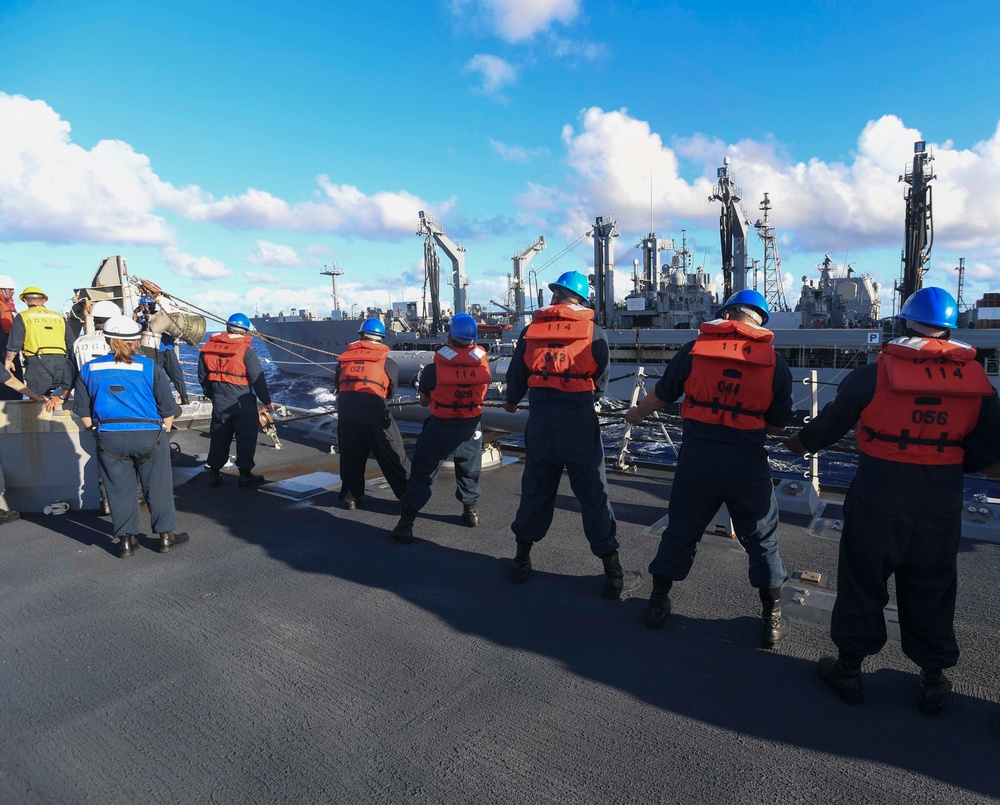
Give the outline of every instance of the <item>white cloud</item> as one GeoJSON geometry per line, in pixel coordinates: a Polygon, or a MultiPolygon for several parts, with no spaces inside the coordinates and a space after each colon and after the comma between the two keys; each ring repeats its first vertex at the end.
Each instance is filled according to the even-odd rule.
{"type": "Polygon", "coordinates": [[[272,285],[282,283],[283,279],[273,274],[261,272],[255,272],[248,271],[245,275],[250,283],[272,285]]]}
{"type": "Polygon", "coordinates": [[[481,81],[480,93],[506,103],[506,98],[502,95],[501,90],[515,81],[517,77],[517,71],[511,64],[499,57],[488,54],[477,54],[468,61],[463,68],[464,72],[478,73],[481,81]]]}
{"type": "Polygon", "coordinates": [[[503,143],[490,138],[489,143],[493,151],[504,161],[522,163],[527,163],[532,161],[537,158],[547,156],[549,153],[548,149],[544,147],[529,149],[522,146],[509,146],[503,143]]]}
{"type": "Polygon", "coordinates": [[[458,16],[480,18],[499,36],[509,42],[519,42],[530,39],[536,34],[547,29],[555,22],[566,24],[573,22],[580,13],[580,0],[452,0],[452,11],[458,16]]]}
{"type": "Polygon", "coordinates": [[[553,35],[549,38],[551,42],[551,55],[571,61],[581,60],[596,61],[605,59],[608,55],[608,49],[604,44],[591,42],[586,40],[574,40],[559,36],[553,35]]]}
{"type": "Polygon", "coordinates": [[[198,257],[171,247],[166,247],[160,251],[172,274],[200,280],[217,279],[222,279],[234,276],[234,272],[226,267],[222,262],[208,257],[198,257]]]}
{"type": "MultiPolygon", "coordinates": [[[[266,191],[254,188],[218,200],[198,186],[177,187],[161,179],[153,170],[150,159],[122,141],[103,140],[89,150],[72,143],[70,126],[46,103],[0,92],[0,239],[54,243],[96,243],[146,245],[176,248],[177,234],[165,216],[170,214],[198,222],[217,224],[235,229],[270,228],[299,232],[342,232],[369,238],[388,239],[412,235],[420,208],[444,215],[452,202],[430,203],[404,191],[365,194],[354,186],[332,182],[326,175],[317,176],[317,200],[292,205],[266,191]]],[[[213,270],[189,268],[208,276],[213,270]]]]}
{"type": "Polygon", "coordinates": [[[248,262],[267,267],[293,267],[301,265],[301,259],[292,247],[272,243],[266,240],[256,240],[256,250],[244,256],[248,262]]]}

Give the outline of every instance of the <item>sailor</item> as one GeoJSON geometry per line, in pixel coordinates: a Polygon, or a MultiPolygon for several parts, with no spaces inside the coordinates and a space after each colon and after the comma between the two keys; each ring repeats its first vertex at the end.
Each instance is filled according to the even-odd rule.
{"type": "Polygon", "coordinates": [[[169,333],[165,332],[161,334],[159,347],[156,356],[157,365],[163,368],[179,396],[181,405],[188,405],[190,401],[182,368],[180,364],[176,346],[176,338],[169,333]]]}
{"type": "Polygon", "coordinates": [[[264,374],[256,354],[251,347],[250,321],[245,314],[235,313],[228,319],[226,332],[213,335],[201,348],[198,371],[198,378],[206,397],[212,401],[213,409],[210,431],[210,446],[207,462],[209,469],[209,486],[216,487],[222,483],[221,469],[229,462],[229,451],[235,435],[236,445],[236,465],[239,470],[238,487],[249,487],[265,482],[264,476],[252,472],[260,422],[260,414],[265,410],[274,410],[264,374]]]}
{"type": "Polygon", "coordinates": [[[516,554],[511,567],[511,579],[518,584],[526,581],[532,568],[530,554],[533,544],[544,538],[552,522],[558,490],[564,469],[568,472],[571,487],[581,507],[584,532],[593,554],[602,560],[605,572],[604,597],[614,599],[640,585],[640,573],[623,570],[618,556],[617,524],[609,499],[601,434],[595,403],[607,386],[609,371],[609,350],[605,332],[594,323],[594,312],[589,306],[589,284],[585,275],[570,270],[548,286],[553,294],[550,306],[536,311],[530,324],[521,332],[506,377],[506,411],[513,413],[526,393],[529,399],[529,414],[525,432],[525,457],[520,504],[511,527],[516,539],[516,554]]]}
{"type": "MultiPolygon", "coordinates": [[[[6,358],[8,337],[15,318],[18,314],[15,305],[15,291],[16,285],[13,279],[6,275],[0,275],[0,357],[6,358]]],[[[0,383],[0,400],[7,399],[20,400],[21,396],[13,388],[0,383]]],[[[14,377],[21,378],[21,373],[19,363],[19,358],[16,358],[13,373],[14,377]]]]}
{"type": "Polygon", "coordinates": [[[455,496],[463,505],[462,522],[470,528],[478,525],[477,503],[481,495],[482,440],[481,421],[482,404],[490,381],[490,370],[486,351],[475,343],[479,326],[469,314],[459,313],[452,317],[446,344],[435,353],[434,361],[422,370],[419,385],[420,403],[431,411],[416,442],[407,490],[400,499],[402,507],[401,516],[391,535],[405,545],[413,541],[413,525],[418,514],[429,499],[442,462],[449,456],[453,457],[457,487],[455,496]]]}
{"type": "Polygon", "coordinates": [[[382,343],[387,331],[378,318],[369,318],[363,322],[358,332],[360,339],[351,343],[339,357],[333,383],[337,391],[338,437],[342,486],[340,498],[348,510],[360,507],[365,488],[365,469],[369,455],[373,454],[397,500],[405,493],[410,466],[399,430],[386,404],[386,400],[393,397],[398,383],[398,366],[389,356],[389,347],[382,343]]]}
{"type": "Polygon", "coordinates": [[[18,352],[23,353],[25,364],[24,383],[38,394],[44,394],[53,389],[67,389],[72,387],[68,374],[65,320],[60,313],[47,309],[44,305],[48,298],[42,290],[34,286],[28,286],[19,297],[29,307],[14,318],[8,338],[5,366],[8,372],[14,372],[14,360],[18,352]]]}
{"type": "Polygon", "coordinates": [[[778,512],[765,446],[766,435],[781,432],[792,420],[792,376],[783,358],[772,348],[773,333],[764,328],[770,318],[767,302],[760,293],[748,289],[735,292],[721,308],[718,319],[702,324],[697,339],[681,347],[650,394],[628,412],[625,419],[633,425],[641,424],[646,416],[686,395],[681,407],[683,422],[683,448],[678,457],[670,499],[668,524],[663,532],[657,554],[649,566],[654,585],[647,611],[647,627],[661,628],[672,608],[668,595],[673,583],[688,577],[701,536],[722,505],[726,504],[737,537],[749,557],[749,583],[758,590],[762,608],[762,647],[773,648],[790,633],[789,622],[781,613],[780,595],[787,573],[779,553],[778,512]]]}
{"type": "MultiPolygon", "coordinates": [[[[107,340],[101,331],[105,323],[109,318],[122,315],[122,310],[117,304],[109,300],[102,300],[93,304],[89,313],[93,320],[94,332],[81,334],[72,343],[72,357],[68,359],[67,371],[72,379],[74,387],[80,369],[91,359],[105,355],[110,351],[107,340]]],[[[63,388],[60,394],[51,396],[46,404],[46,411],[55,412],[69,397],[70,389],[63,388]]]]}
{"type": "Polygon", "coordinates": [[[159,535],[158,551],[164,553],[190,540],[188,534],[176,531],[177,523],[174,502],[168,433],[179,410],[172,396],[166,376],[151,360],[138,354],[141,326],[125,316],[115,316],[104,324],[103,335],[109,341],[110,353],[89,361],[81,370],[75,386],[74,411],[94,434],[97,442],[99,472],[108,495],[115,538],[119,538],[119,557],[133,556],[142,523],[136,488],[137,475],[148,505],[152,531],[159,535]]]}
{"type": "MultiPolygon", "coordinates": [[[[48,403],[46,398],[33,392],[23,383],[7,371],[4,367],[0,366],[0,384],[9,389],[16,395],[15,399],[19,399],[23,396],[27,396],[29,400],[42,403],[48,403]]],[[[15,521],[20,517],[19,512],[10,509],[5,497],[5,480],[2,466],[0,466],[0,525],[15,521]]]]}
{"type": "Polygon", "coordinates": [[[948,701],[952,686],[942,670],[956,665],[959,654],[954,628],[964,472],[980,470],[1000,458],[1000,403],[982,367],[974,360],[975,348],[949,337],[957,322],[957,306],[952,296],[941,288],[927,286],[908,297],[899,314],[905,325],[904,336],[886,344],[875,362],[856,369],[841,382],[835,400],[786,443],[794,453],[815,452],[833,443],[854,427],[859,451],[858,467],[844,504],[844,527],[840,540],[836,603],[831,618],[831,637],[840,655],[819,660],[819,675],[843,700],[856,705],[862,702],[861,668],[864,657],[878,653],[887,640],[883,609],[889,601],[887,579],[894,574],[902,650],[920,669],[917,703],[922,712],[937,715],[948,701]]]}

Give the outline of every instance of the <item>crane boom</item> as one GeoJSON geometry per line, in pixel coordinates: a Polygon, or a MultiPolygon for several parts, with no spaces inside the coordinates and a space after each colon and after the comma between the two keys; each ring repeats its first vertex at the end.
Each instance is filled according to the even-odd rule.
{"type": "Polygon", "coordinates": [[[723,302],[736,291],[742,290],[746,288],[747,254],[747,238],[749,227],[749,221],[741,203],[742,191],[729,171],[729,158],[725,157],[723,166],[717,169],[718,182],[713,189],[713,195],[708,198],[709,202],[719,201],[723,204],[720,214],[720,238],[722,255],[723,289],[723,302]]]}
{"type": "Polygon", "coordinates": [[[514,317],[516,321],[512,321],[518,333],[527,323],[527,316],[525,294],[524,267],[534,256],[545,248],[545,241],[544,236],[540,236],[535,242],[527,247],[519,254],[513,255],[513,275],[512,286],[514,293],[514,317]]]}
{"type": "Polygon", "coordinates": [[[445,235],[444,230],[435,224],[431,216],[419,210],[419,226],[416,234],[423,235],[428,242],[432,240],[436,245],[441,247],[451,261],[453,266],[452,283],[454,291],[454,313],[466,313],[468,308],[467,297],[468,280],[465,273],[465,248],[460,244],[455,243],[445,235]]]}

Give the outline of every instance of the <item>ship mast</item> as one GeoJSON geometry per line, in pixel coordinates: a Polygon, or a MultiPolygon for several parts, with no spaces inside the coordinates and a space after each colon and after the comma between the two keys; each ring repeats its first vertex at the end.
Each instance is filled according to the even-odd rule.
{"type": "Polygon", "coordinates": [[[337,277],[343,275],[344,271],[339,269],[336,261],[333,261],[331,270],[326,270],[325,265],[323,271],[320,272],[320,275],[331,276],[332,280],[332,295],[334,302],[334,312],[340,312],[340,299],[337,293],[337,277]]]}
{"type": "Polygon", "coordinates": [[[719,201],[723,204],[720,213],[720,237],[722,257],[723,287],[723,301],[728,298],[736,291],[746,289],[747,255],[746,239],[749,223],[741,205],[742,191],[729,172],[729,158],[725,157],[723,166],[717,169],[718,182],[713,189],[713,195],[708,198],[709,202],[719,201]]]}
{"type": "Polygon", "coordinates": [[[788,312],[790,309],[785,299],[781,271],[781,262],[776,243],[776,239],[774,226],[769,223],[768,218],[771,205],[767,191],[758,208],[764,212],[764,219],[758,219],[754,226],[764,246],[763,277],[765,298],[772,312],[788,312]]]}
{"type": "Polygon", "coordinates": [[[616,219],[608,215],[607,220],[602,216],[597,216],[593,230],[594,250],[594,278],[596,323],[601,326],[608,326],[613,322],[614,308],[614,255],[613,238],[619,236],[616,219]]]}
{"type": "Polygon", "coordinates": [[[917,141],[914,146],[913,164],[898,179],[910,186],[904,192],[906,207],[905,236],[902,264],[902,277],[899,285],[900,309],[910,295],[922,287],[922,277],[926,270],[933,242],[932,194],[929,182],[935,178],[929,164],[933,159],[933,154],[927,150],[925,141],[917,141]]]}
{"type": "Polygon", "coordinates": [[[965,257],[959,258],[959,264],[955,270],[958,271],[958,283],[956,301],[956,308],[959,313],[967,311],[969,309],[964,300],[963,296],[965,269],[965,257]]]}

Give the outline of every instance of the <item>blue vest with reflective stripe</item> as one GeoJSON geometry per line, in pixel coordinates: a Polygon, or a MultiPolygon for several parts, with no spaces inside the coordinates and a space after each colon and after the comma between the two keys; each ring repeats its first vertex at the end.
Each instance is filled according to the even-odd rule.
{"type": "Polygon", "coordinates": [[[159,430],[162,426],[162,418],[159,414],[153,392],[155,363],[147,357],[133,356],[131,364],[116,363],[112,354],[93,359],[84,365],[81,375],[91,397],[93,416],[100,432],[116,431],[159,430]]]}

